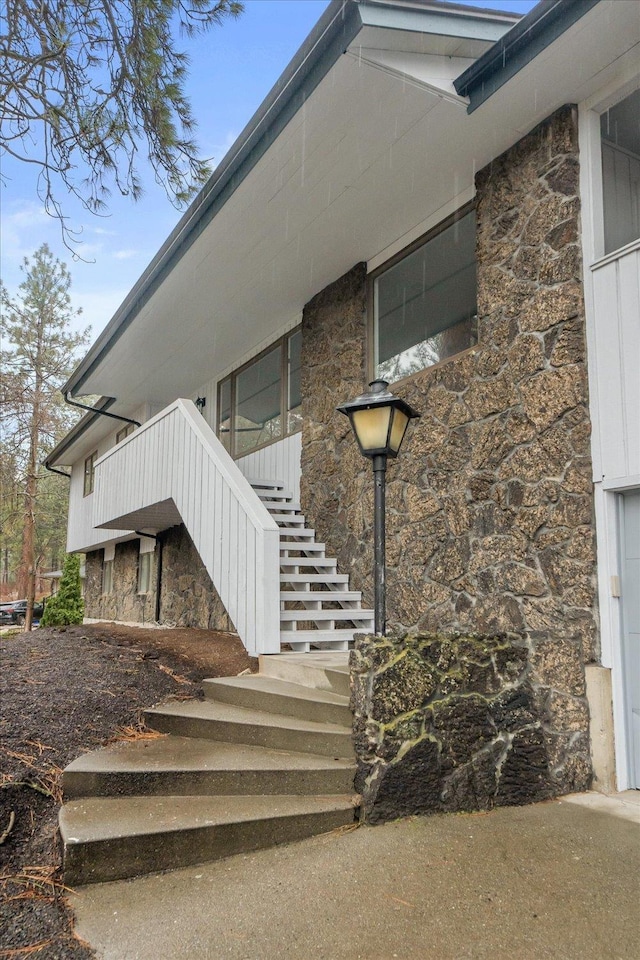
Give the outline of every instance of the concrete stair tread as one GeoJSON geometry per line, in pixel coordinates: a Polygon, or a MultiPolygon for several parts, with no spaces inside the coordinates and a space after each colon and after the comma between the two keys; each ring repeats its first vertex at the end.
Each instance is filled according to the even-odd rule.
{"type": "Polygon", "coordinates": [[[299,770],[310,770],[349,769],[354,767],[354,762],[347,759],[336,759],[308,753],[301,753],[243,744],[231,743],[171,735],[155,739],[121,743],[85,754],[75,760],[65,769],[65,773],[92,772],[148,772],[258,770],[273,771],[294,769],[299,770]]]}
{"type": "Polygon", "coordinates": [[[224,721],[251,726],[260,726],[313,733],[323,733],[351,737],[351,728],[339,724],[305,720],[269,712],[208,700],[202,701],[170,701],[145,710],[145,715],[152,727],[154,716],[173,716],[194,719],[224,721]]]}
{"type": "Polygon", "coordinates": [[[66,847],[111,839],[171,832],[255,821],[336,811],[348,811],[357,805],[358,799],[355,795],[311,796],[270,795],[266,796],[197,796],[167,796],[108,798],[90,798],[71,801],[63,805],[60,812],[60,831],[66,847]]]}
{"type": "Polygon", "coordinates": [[[212,696],[215,700],[215,689],[219,686],[241,688],[247,688],[266,693],[281,695],[305,701],[312,701],[341,706],[349,706],[349,698],[331,691],[311,688],[305,685],[276,678],[258,674],[250,676],[219,678],[202,681],[207,696],[212,696]]]}

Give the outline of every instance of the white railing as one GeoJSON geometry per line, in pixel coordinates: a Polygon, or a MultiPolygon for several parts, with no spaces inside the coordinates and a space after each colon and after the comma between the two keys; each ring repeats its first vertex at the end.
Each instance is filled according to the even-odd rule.
{"type": "Polygon", "coordinates": [[[135,517],[137,529],[148,530],[154,517],[177,510],[245,647],[251,655],[279,652],[279,528],[191,400],[178,399],[98,460],[96,464],[94,502],[94,527],[116,526],[126,518],[135,517]]]}
{"type": "Polygon", "coordinates": [[[638,427],[638,411],[640,407],[640,378],[638,374],[640,356],[640,239],[592,264],[594,330],[592,354],[589,358],[590,388],[595,401],[597,422],[596,441],[593,452],[595,479],[611,479],[640,475],[640,431],[638,427]]]}

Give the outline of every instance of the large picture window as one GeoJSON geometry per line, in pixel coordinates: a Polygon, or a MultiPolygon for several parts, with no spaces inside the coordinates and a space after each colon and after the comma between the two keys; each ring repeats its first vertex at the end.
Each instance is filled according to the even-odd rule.
{"type": "Polygon", "coordinates": [[[375,377],[394,382],[470,348],[477,343],[476,274],[475,241],[475,211],[471,210],[448,221],[426,240],[372,275],[373,315],[373,364],[375,377]]]}
{"type": "Polygon", "coordinates": [[[301,331],[298,329],[286,336],[220,383],[218,389],[218,402],[217,433],[227,450],[235,457],[240,457],[259,447],[295,432],[301,428],[301,396],[300,379],[301,357],[301,331]]]}

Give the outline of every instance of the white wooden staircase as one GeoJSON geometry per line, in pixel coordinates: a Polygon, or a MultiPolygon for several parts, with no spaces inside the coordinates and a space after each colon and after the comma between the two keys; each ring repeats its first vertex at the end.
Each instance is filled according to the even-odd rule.
{"type": "Polygon", "coordinates": [[[293,502],[292,498],[281,483],[264,480],[250,480],[251,485],[279,528],[280,540],[280,636],[282,644],[297,652],[307,652],[313,649],[347,650],[356,633],[373,630],[373,611],[362,607],[361,592],[349,590],[349,576],[337,573],[337,559],[326,557],[325,544],[316,542],[314,530],[307,527],[299,504],[293,502]]]}

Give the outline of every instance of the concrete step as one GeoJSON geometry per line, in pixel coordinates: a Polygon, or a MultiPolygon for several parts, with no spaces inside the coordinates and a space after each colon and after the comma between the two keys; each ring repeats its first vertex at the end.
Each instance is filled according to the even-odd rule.
{"type": "Polygon", "coordinates": [[[312,795],[347,794],[352,790],[355,767],[353,761],[200,739],[165,736],[157,739],[118,744],[82,755],[65,769],[62,782],[65,798],[121,796],[250,795],[312,795]]]}
{"type": "Polygon", "coordinates": [[[322,590],[292,590],[292,591],[280,590],[280,602],[306,602],[310,601],[331,602],[360,602],[362,594],[358,591],[322,590]]]}
{"type": "Polygon", "coordinates": [[[60,815],[65,881],[70,884],[102,882],[209,861],[311,836],[353,822],[356,799],[349,796],[336,797],[244,796],[218,797],[189,796],[181,797],[160,797],[95,798],[73,801],[63,806],[60,815]]]}
{"type": "Polygon", "coordinates": [[[196,701],[169,702],[146,710],[143,714],[149,726],[161,732],[182,736],[267,747],[271,749],[313,753],[318,755],[351,759],[353,755],[350,729],[334,724],[303,720],[208,700],[196,701]]]}
{"type": "Polygon", "coordinates": [[[328,691],[320,690],[313,690],[306,686],[266,676],[259,675],[203,680],[203,688],[207,699],[271,713],[312,721],[342,725],[350,731],[352,720],[348,698],[328,691]]]}
{"type": "Polygon", "coordinates": [[[271,677],[306,686],[316,690],[325,690],[349,697],[350,689],[348,653],[328,651],[305,654],[287,653],[276,655],[262,655],[259,659],[260,675],[271,677]]]}

